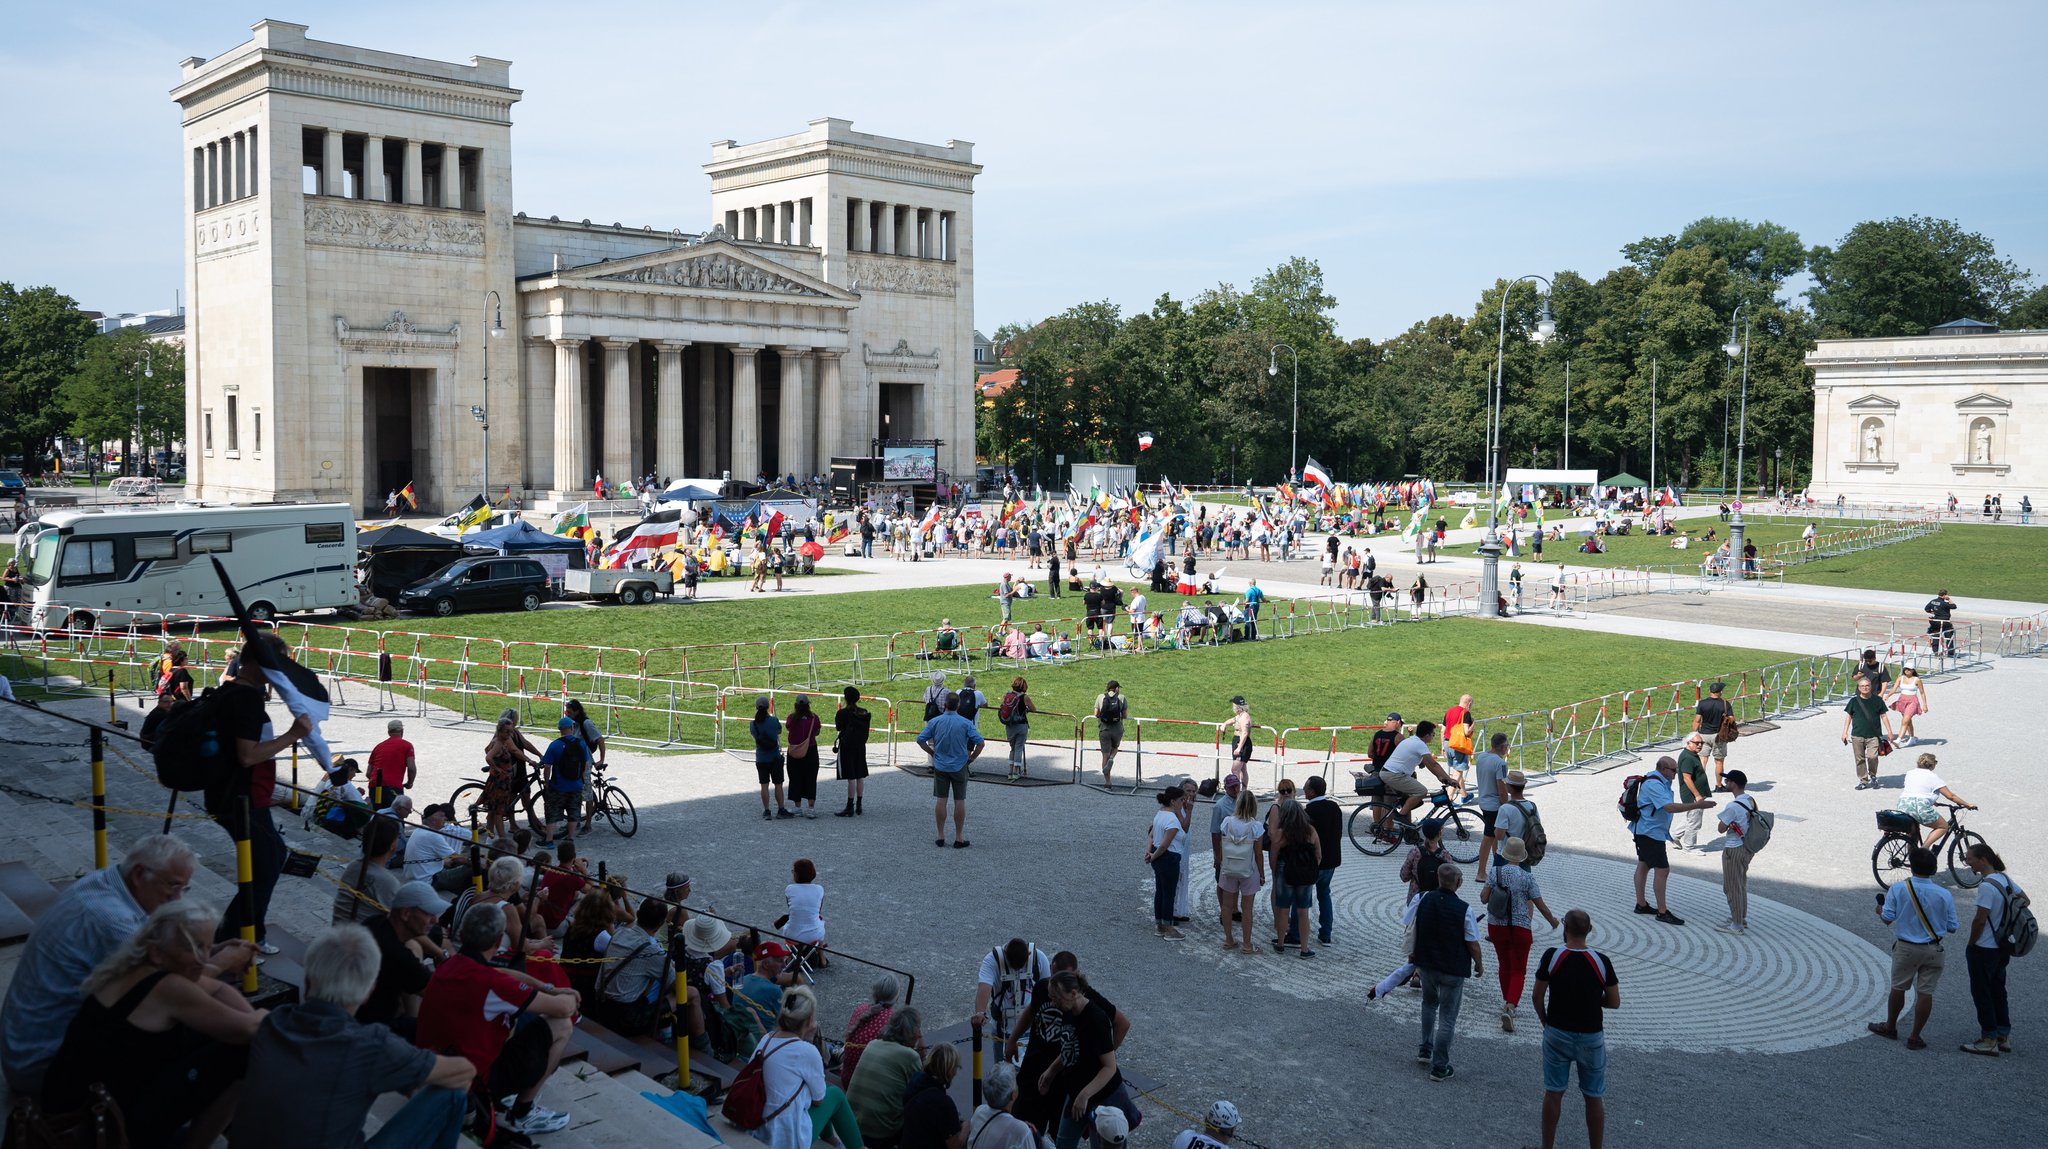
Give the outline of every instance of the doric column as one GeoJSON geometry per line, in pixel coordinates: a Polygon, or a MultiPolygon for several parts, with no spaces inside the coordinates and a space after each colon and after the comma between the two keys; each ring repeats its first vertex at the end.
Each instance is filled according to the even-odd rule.
{"type": "Polygon", "coordinates": [[[796,474],[800,478],[808,478],[813,469],[810,457],[811,424],[808,414],[809,404],[805,382],[804,362],[808,354],[807,348],[782,347],[778,349],[781,365],[778,465],[784,472],[796,474]]]}
{"type": "Polygon", "coordinates": [[[364,157],[365,199],[372,201],[384,201],[388,198],[384,165],[383,137],[373,135],[366,138],[364,157]]]}
{"type": "Polygon", "coordinates": [[[609,482],[619,482],[635,478],[633,454],[634,430],[631,415],[632,375],[629,354],[636,345],[635,339],[601,339],[605,352],[605,384],[602,470],[609,482]]]}
{"type": "Polygon", "coordinates": [[[442,147],[440,170],[440,207],[458,209],[462,204],[459,147],[451,144],[442,147]]]}
{"type": "Polygon", "coordinates": [[[689,345],[687,341],[663,340],[658,342],[657,442],[656,473],[663,481],[686,476],[686,421],[683,406],[683,356],[689,345]]]}
{"type": "Polygon", "coordinates": [[[893,254],[896,250],[896,242],[894,221],[896,205],[884,203],[879,205],[877,226],[874,244],[874,251],[893,254]]]}
{"type": "Polygon", "coordinates": [[[958,212],[945,212],[942,217],[944,222],[944,259],[950,262],[958,260],[958,237],[957,233],[959,217],[958,212]]]}
{"type": "Polygon", "coordinates": [[[798,224],[794,242],[806,246],[817,246],[813,240],[813,231],[815,224],[813,199],[807,197],[797,202],[798,224]]]}
{"type": "Polygon", "coordinates": [[[586,422],[587,391],[583,378],[583,338],[553,339],[555,350],[554,390],[554,460],[553,489],[566,496],[578,490],[588,490],[593,476],[587,459],[586,422]]]}
{"type": "Polygon", "coordinates": [[[759,345],[735,345],[732,349],[733,360],[732,411],[731,435],[732,443],[732,470],[736,479],[751,482],[761,470],[760,433],[760,409],[757,377],[759,345]]]}
{"type": "Polygon", "coordinates": [[[322,194],[330,196],[341,196],[345,194],[345,181],[342,132],[332,129],[323,131],[323,151],[321,189],[322,194]]]}
{"type": "Polygon", "coordinates": [[[827,467],[833,455],[865,455],[865,449],[849,450],[847,445],[849,424],[842,406],[839,352],[819,350],[812,353],[816,364],[817,386],[816,438],[819,468],[827,467]]]}
{"type": "Polygon", "coordinates": [[[408,138],[405,143],[402,196],[402,203],[417,205],[423,203],[423,164],[422,141],[408,138]]]}
{"type": "Polygon", "coordinates": [[[848,250],[854,252],[863,252],[868,250],[871,242],[869,221],[870,215],[868,201],[849,197],[850,226],[846,242],[848,250]]]}
{"type": "Polygon", "coordinates": [[[708,343],[698,345],[699,361],[699,399],[697,419],[701,474],[705,477],[716,477],[719,469],[718,458],[718,441],[717,398],[719,389],[717,347],[708,343]]]}
{"type": "Polygon", "coordinates": [[[554,398],[554,348],[546,338],[533,337],[524,341],[524,359],[522,372],[520,405],[524,415],[524,440],[513,439],[514,449],[523,461],[521,482],[528,490],[546,490],[558,485],[552,482],[554,398]]]}

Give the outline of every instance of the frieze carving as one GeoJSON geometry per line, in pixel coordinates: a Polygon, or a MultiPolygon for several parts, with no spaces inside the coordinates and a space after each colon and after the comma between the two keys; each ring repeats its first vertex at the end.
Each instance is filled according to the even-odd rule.
{"type": "Polygon", "coordinates": [[[374,327],[356,327],[340,316],[335,319],[337,340],[351,349],[452,350],[460,344],[460,323],[439,329],[420,327],[401,310],[394,310],[382,325],[374,327]]]}
{"type": "Polygon", "coordinates": [[[848,255],[848,277],[861,292],[875,291],[938,297],[954,297],[957,293],[957,280],[951,266],[944,262],[903,257],[883,257],[848,255]]]}
{"type": "Polygon", "coordinates": [[[264,217],[260,201],[250,199],[234,204],[208,209],[195,219],[195,257],[202,262],[253,248],[260,242],[264,217]]]}
{"type": "Polygon", "coordinates": [[[900,339],[893,349],[879,350],[868,344],[862,344],[863,360],[867,366],[898,369],[937,370],[940,364],[941,352],[937,347],[928,353],[921,353],[913,350],[906,339],[900,339]]]}
{"type": "Polygon", "coordinates": [[[306,241],[318,245],[416,253],[482,257],[486,231],[479,219],[416,208],[408,209],[308,201],[305,216],[306,241]]]}
{"type": "Polygon", "coordinates": [[[724,254],[713,253],[592,277],[599,280],[756,293],[822,297],[823,293],[787,277],[724,254]]]}

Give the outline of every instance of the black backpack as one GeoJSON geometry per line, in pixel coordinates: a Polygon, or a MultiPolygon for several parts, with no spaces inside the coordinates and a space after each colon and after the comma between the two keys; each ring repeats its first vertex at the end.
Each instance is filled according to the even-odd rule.
{"type": "Polygon", "coordinates": [[[144,745],[151,751],[158,780],[163,786],[176,791],[211,791],[224,787],[238,767],[232,740],[222,730],[222,688],[208,687],[197,697],[156,709],[145,722],[144,745]]]}
{"type": "Polygon", "coordinates": [[[1124,720],[1127,710],[1127,705],[1123,696],[1119,693],[1104,695],[1101,705],[1098,720],[1104,723],[1119,723],[1124,720]]]}
{"type": "Polygon", "coordinates": [[[978,692],[966,689],[962,689],[957,696],[957,714],[971,722],[975,721],[979,709],[978,692]]]}
{"type": "Polygon", "coordinates": [[[1630,775],[1624,781],[1623,790],[1617,804],[1617,811],[1625,823],[1632,825],[1640,820],[1643,816],[1639,794],[1641,785],[1646,778],[1641,775],[1630,775]]]}

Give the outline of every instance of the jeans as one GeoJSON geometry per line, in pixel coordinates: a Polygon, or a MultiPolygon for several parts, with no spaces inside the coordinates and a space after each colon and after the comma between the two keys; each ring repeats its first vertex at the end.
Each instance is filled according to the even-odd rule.
{"type": "Polygon", "coordinates": [[[1969,945],[1965,951],[1971,994],[1976,1010],[1981,1037],[2009,1036],[2012,1029],[2007,999],[2006,976],[2009,956],[2003,949],[1969,945]]]}
{"type": "Polygon", "coordinates": [[[1331,890],[1331,884],[1335,868],[1320,869],[1315,887],[1318,913],[1319,936],[1318,940],[1323,944],[1328,944],[1332,941],[1333,923],[1333,904],[1331,890]]]}
{"type": "MultiPolygon", "coordinates": [[[[254,924],[256,941],[265,941],[267,909],[284,864],[286,847],[269,808],[251,809],[252,819],[250,837],[252,909],[245,910],[243,900],[238,895],[232,899],[216,931],[216,942],[238,938],[243,924],[254,924]]],[[[233,819],[215,818],[225,828],[230,827],[233,819]]]]}
{"type": "Polygon", "coordinates": [[[429,1086],[420,1090],[365,1142],[366,1149],[450,1149],[457,1144],[462,1123],[467,1111],[467,1098],[464,1092],[452,1088],[429,1086]]]}
{"type": "MultiPolygon", "coordinates": [[[[1091,1149],[1102,1149],[1103,1143],[1094,1135],[1091,1122],[1076,1122],[1071,1115],[1071,1097],[1062,1102],[1059,1119],[1054,1123],[1055,1131],[1054,1142],[1056,1149],[1078,1149],[1084,1138],[1091,1149]]],[[[1129,1098],[1126,1086],[1121,1085],[1099,1099],[1099,1107],[1107,1106],[1122,1110],[1128,1117],[1138,1111],[1129,1098]]],[[[1142,1112],[1132,1126],[1133,1132],[1142,1120],[1142,1112]]]]}
{"type": "Polygon", "coordinates": [[[820,1139],[829,1133],[836,1134],[843,1149],[864,1149],[864,1143],[856,1118],[842,1089],[838,1086],[827,1084],[823,1098],[810,1109],[813,1128],[820,1139]]]}
{"type": "Polygon", "coordinates": [[[1155,888],[1153,900],[1155,922],[1160,925],[1171,925],[1173,921],[1175,900],[1178,888],[1181,859],[1179,855],[1167,849],[1155,855],[1151,863],[1155,879],[1155,888]]]}
{"type": "Polygon", "coordinates": [[[1432,1072],[1442,1070],[1449,1065],[1449,1054],[1467,977],[1424,969],[1420,973],[1423,997],[1421,1027],[1421,1047],[1430,1051],[1432,1072]]]}
{"type": "Polygon", "coordinates": [[[861,544],[861,557],[866,558],[872,558],[873,542],[872,537],[863,537],[861,544]]]}

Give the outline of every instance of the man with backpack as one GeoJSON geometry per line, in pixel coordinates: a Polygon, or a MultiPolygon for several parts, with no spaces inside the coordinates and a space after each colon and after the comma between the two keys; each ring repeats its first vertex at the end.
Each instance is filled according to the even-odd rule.
{"type": "Polygon", "coordinates": [[[1965,956],[1981,1038],[1959,1046],[1962,1051],[1987,1057],[2011,1052],[2011,1022],[2006,985],[2006,970],[2011,958],[2029,953],[2038,934],[2038,924],[2032,912],[2028,896],[2007,876],[2002,858],[1982,841],[1971,844],[1966,855],[1967,864],[1980,878],[1965,956]]]}
{"type": "Polygon", "coordinates": [[[1113,679],[1108,681],[1104,693],[1100,694],[1095,702],[1094,715],[1098,723],[1098,739],[1101,756],[1101,767],[1104,785],[1110,785],[1114,760],[1124,736],[1124,722],[1128,712],[1127,698],[1122,695],[1119,682],[1113,679]]]}
{"type": "Polygon", "coordinates": [[[1725,770],[1728,743],[1734,740],[1735,731],[1730,704],[1722,698],[1726,683],[1717,681],[1709,685],[1709,696],[1696,704],[1692,730],[1701,736],[1710,748],[1714,760],[1715,792],[1725,792],[1722,776],[1725,770]]]}
{"type": "Polygon", "coordinates": [[[916,739],[917,747],[932,757],[934,805],[936,831],[935,846],[945,847],[946,798],[953,799],[954,848],[967,848],[969,843],[964,834],[966,791],[969,767],[985,748],[986,741],[973,724],[960,717],[958,696],[948,691],[945,697],[942,712],[926,723],[916,739]]]}
{"type": "MultiPolygon", "coordinates": [[[[270,736],[273,728],[266,711],[263,655],[245,647],[235,676],[195,706],[216,706],[217,729],[233,748],[229,776],[222,787],[206,789],[207,810],[235,841],[248,840],[251,866],[251,884],[248,896],[233,898],[217,929],[216,942],[237,938],[244,926],[253,926],[258,950],[267,955],[279,952],[265,940],[268,905],[285,861],[286,846],[273,818],[277,773],[275,757],[312,729],[310,718],[299,714],[281,735],[270,736]]],[[[280,640],[266,633],[261,640],[271,644],[270,656],[282,660],[288,657],[280,640]]]]}
{"type": "Polygon", "coordinates": [[[1729,917],[1716,928],[1722,932],[1740,936],[1746,933],[1747,915],[1747,871],[1753,856],[1768,843],[1772,819],[1767,815],[1760,815],[1754,799],[1746,796],[1747,774],[1739,769],[1727,772],[1725,780],[1732,797],[1723,809],[1718,827],[1725,836],[1721,844],[1724,894],[1729,908],[1729,917]]]}
{"type": "Polygon", "coordinates": [[[1526,776],[1522,771],[1510,769],[1505,776],[1506,797],[1497,813],[1494,825],[1496,849],[1494,864],[1499,864],[1498,846],[1510,838],[1521,838],[1527,852],[1525,866],[1533,867],[1542,861],[1547,851],[1547,834],[1535,802],[1524,797],[1527,783],[1526,776]]]}
{"type": "Polygon", "coordinates": [[[577,732],[577,720],[566,715],[557,720],[560,734],[543,753],[540,764],[546,788],[544,794],[544,813],[545,833],[551,840],[558,814],[567,821],[561,836],[568,840],[574,840],[580,815],[590,752],[577,732]]]}
{"type": "Polygon", "coordinates": [[[1686,803],[1674,800],[1673,784],[1677,775],[1677,761],[1668,755],[1659,758],[1653,773],[1631,778],[1625,783],[1621,811],[1630,824],[1638,860],[1634,873],[1635,913],[1655,916],[1659,922],[1682,927],[1685,920],[1670,912],[1665,898],[1669,874],[1668,850],[1672,814],[1715,808],[1711,798],[1686,803]],[[1645,901],[1645,883],[1654,872],[1655,906],[1645,901]]]}

